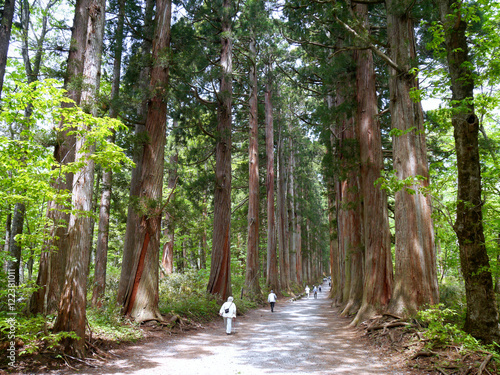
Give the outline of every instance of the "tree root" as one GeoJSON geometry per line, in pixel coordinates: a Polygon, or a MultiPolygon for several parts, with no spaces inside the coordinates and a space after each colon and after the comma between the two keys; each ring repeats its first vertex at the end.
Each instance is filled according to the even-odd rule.
{"type": "Polygon", "coordinates": [[[366,330],[369,332],[382,329],[386,330],[388,328],[392,328],[405,326],[410,327],[414,327],[414,325],[410,323],[402,321],[396,321],[394,322],[376,325],[367,328],[366,330]]]}

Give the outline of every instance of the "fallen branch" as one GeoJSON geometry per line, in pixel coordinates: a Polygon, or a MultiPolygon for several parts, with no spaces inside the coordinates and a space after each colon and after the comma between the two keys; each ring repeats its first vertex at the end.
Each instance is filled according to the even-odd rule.
{"type": "Polygon", "coordinates": [[[444,375],[449,375],[445,370],[439,367],[436,367],[436,371],[437,370],[443,374],[444,375]]]}
{"type": "MultiPolygon", "coordinates": [[[[97,352],[98,352],[107,357],[111,355],[115,356],[117,356],[112,353],[103,351],[103,350],[94,345],[89,341],[86,341],[87,344],[97,352]]],[[[99,354],[98,356],[100,357],[99,354]]]]}
{"type": "Polygon", "coordinates": [[[486,370],[486,367],[491,360],[493,356],[493,354],[489,354],[485,360],[484,360],[480,366],[478,371],[478,375],[482,375],[483,371],[485,371],[490,372],[486,370]]]}
{"type": "MultiPolygon", "coordinates": [[[[93,368],[98,367],[85,361],[76,357],[70,356],[72,355],[64,354],[64,357],[68,357],[72,359],[80,362],[90,367],[95,367],[93,368]]],[[[74,369],[73,366],[72,368],[74,369]]]]}

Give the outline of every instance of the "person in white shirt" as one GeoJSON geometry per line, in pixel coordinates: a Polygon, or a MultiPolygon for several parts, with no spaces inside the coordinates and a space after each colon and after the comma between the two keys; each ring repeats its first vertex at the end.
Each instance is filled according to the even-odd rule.
{"type": "Polygon", "coordinates": [[[277,295],[271,290],[270,294],[268,296],[268,301],[270,304],[271,308],[271,312],[274,312],[274,306],[277,300],[277,295]]]}
{"type": "Polygon", "coordinates": [[[236,319],[236,306],[233,301],[233,296],[229,296],[227,301],[221,307],[219,313],[219,315],[223,317],[224,319],[224,324],[226,328],[226,334],[229,335],[232,333],[232,319],[236,319]]]}
{"type": "Polygon", "coordinates": [[[307,296],[308,299],[310,295],[310,289],[306,284],[305,292],[307,296]]]}

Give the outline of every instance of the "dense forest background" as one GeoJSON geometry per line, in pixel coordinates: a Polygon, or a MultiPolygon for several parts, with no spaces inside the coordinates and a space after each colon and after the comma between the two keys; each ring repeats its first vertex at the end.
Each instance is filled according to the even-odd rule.
{"type": "Polygon", "coordinates": [[[1,333],[8,337],[15,315],[17,336],[61,344],[69,354],[84,357],[86,323],[96,310],[138,321],[165,320],[165,314],[178,310],[178,297],[186,297],[182,312],[216,310],[216,304],[233,294],[249,306],[262,301],[271,288],[281,296],[297,295],[305,287],[331,276],[331,301],[356,324],[382,312],[409,317],[430,307],[454,310],[459,327],[485,343],[499,342],[498,299],[500,292],[500,222],[499,147],[500,11],[498,2],[441,0],[284,1],[232,0],[203,1],[5,0],[1,2],[0,55],[0,226],[2,271],[1,333]]]}

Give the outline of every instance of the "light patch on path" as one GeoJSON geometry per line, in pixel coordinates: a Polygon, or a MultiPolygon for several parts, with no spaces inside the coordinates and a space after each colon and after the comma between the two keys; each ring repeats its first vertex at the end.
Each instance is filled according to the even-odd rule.
{"type": "Polygon", "coordinates": [[[216,326],[160,341],[142,343],[129,347],[127,354],[122,353],[122,358],[105,364],[100,368],[77,371],[81,374],[208,375],[227,375],[292,374],[331,375],[335,374],[354,375],[401,375],[410,373],[393,367],[357,338],[353,330],[346,327],[347,321],[338,317],[330,305],[332,301],[327,298],[328,288],[324,288],[318,299],[303,299],[293,302],[278,301],[273,314],[268,307],[252,311],[243,317],[238,317],[233,335],[226,335],[221,320],[216,326]]]}

